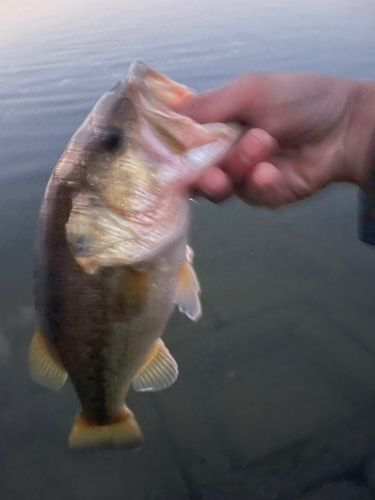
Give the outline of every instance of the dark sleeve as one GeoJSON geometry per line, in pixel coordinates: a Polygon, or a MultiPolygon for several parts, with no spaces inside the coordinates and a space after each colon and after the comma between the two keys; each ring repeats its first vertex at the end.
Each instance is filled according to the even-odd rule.
{"type": "Polygon", "coordinates": [[[373,171],[370,178],[365,186],[359,190],[359,205],[358,228],[358,236],[361,241],[370,245],[375,245],[375,171],[373,171]]]}

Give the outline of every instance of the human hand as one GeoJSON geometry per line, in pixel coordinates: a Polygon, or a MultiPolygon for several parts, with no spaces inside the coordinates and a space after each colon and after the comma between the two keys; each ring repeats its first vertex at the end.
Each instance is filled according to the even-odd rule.
{"type": "Polygon", "coordinates": [[[257,73],[241,76],[220,89],[193,98],[179,111],[202,123],[215,122],[239,121],[246,126],[247,131],[228,157],[220,166],[207,169],[192,187],[193,192],[202,194],[213,201],[222,201],[234,193],[246,203],[274,208],[305,198],[333,182],[346,181],[360,185],[365,182],[372,168],[371,147],[375,152],[375,83],[338,78],[318,74],[298,73],[257,73]]]}

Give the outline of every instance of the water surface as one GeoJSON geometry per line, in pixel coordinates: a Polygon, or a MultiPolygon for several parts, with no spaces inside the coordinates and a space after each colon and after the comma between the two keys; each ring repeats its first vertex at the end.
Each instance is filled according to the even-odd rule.
{"type": "Polygon", "coordinates": [[[345,186],[332,187],[308,201],[273,214],[232,201],[220,208],[203,201],[196,206],[191,240],[196,253],[196,267],[202,283],[204,316],[197,326],[176,315],[166,331],[166,341],[180,365],[180,379],[170,390],[154,395],[131,395],[130,403],[145,433],[146,443],[142,453],[129,454],[122,452],[76,455],[67,451],[66,441],[78,405],[71,386],[54,395],[30,382],[27,373],[27,347],[35,324],[31,297],[33,244],[38,211],[46,182],[69,139],[101,94],[125,76],[130,62],[139,59],[163,73],[199,91],[217,87],[245,71],[306,70],[358,78],[375,78],[375,7],[372,1],[331,0],[320,2],[283,0],[173,1],[67,0],[63,2],[4,0],[0,5],[0,295],[1,367],[0,408],[2,464],[0,474],[3,498],[73,499],[84,498],[178,499],[277,498],[291,498],[322,484],[328,478],[344,477],[349,469],[375,450],[369,424],[362,420],[363,432],[358,433],[355,425],[346,424],[347,434],[340,434],[340,424],[371,416],[375,387],[375,338],[374,334],[375,258],[373,251],[356,240],[356,189],[345,186]],[[337,443],[347,439],[348,464],[332,472],[330,465],[337,462],[337,443]],[[272,491],[267,489],[274,474],[268,464],[282,461],[284,482],[274,480],[272,491]],[[321,461],[320,449],[330,449],[330,464],[314,468],[321,461]],[[310,439],[319,443],[310,454],[306,450],[310,439]],[[292,448],[294,461],[287,454],[292,448]]]}

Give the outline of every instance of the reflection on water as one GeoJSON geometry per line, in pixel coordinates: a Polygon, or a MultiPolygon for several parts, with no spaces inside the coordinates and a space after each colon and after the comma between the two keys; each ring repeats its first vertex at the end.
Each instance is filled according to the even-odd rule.
{"type": "Polygon", "coordinates": [[[333,188],[304,203],[274,215],[233,202],[220,209],[201,201],[197,207],[192,239],[203,290],[204,317],[197,326],[176,315],[167,330],[166,341],[180,365],[179,383],[161,394],[133,396],[130,403],[146,435],[146,446],[140,454],[104,453],[73,456],[66,451],[66,437],[78,406],[70,386],[57,395],[30,383],[27,372],[27,349],[34,322],[31,293],[33,241],[38,210],[45,184],[66,143],[100,95],[126,74],[129,63],[138,58],[161,72],[200,91],[217,86],[247,70],[311,70],[360,78],[375,77],[374,56],[375,6],[369,1],[330,0],[326,2],[265,0],[216,2],[206,0],[178,3],[172,0],[111,1],[73,0],[62,2],[15,0],[0,3],[0,215],[1,237],[0,338],[2,461],[0,476],[4,498],[11,500],[33,495],[37,498],[101,498],[106,495],[137,499],[294,498],[314,488],[333,488],[337,498],[373,484],[374,433],[372,400],[375,392],[374,288],[375,263],[373,251],[360,244],[355,237],[356,193],[351,187],[333,188]]]}

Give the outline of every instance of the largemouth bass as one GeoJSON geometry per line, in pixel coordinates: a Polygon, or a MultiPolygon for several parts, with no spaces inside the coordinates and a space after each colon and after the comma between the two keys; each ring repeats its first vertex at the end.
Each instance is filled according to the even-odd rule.
{"type": "Polygon", "coordinates": [[[33,380],[57,390],[62,387],[69,375],[82,407],[75,421],[69,440],[70,447],[140,447],[142,433],[132,413],[123,402],[131,386],[137,391],[157,391],[169,387],[178,377],[177,364],[160,338],[175,305],[191,319],[197,320],[201,313],[199,284],[192,265],[193,252],[187,245],[189,222],[189,196],[187,186],[205,168],[226,155],[240,134],[235,126],[220,124],[201,125],[178,113],[178,106],[193,94],[188,88],[172,81],[137,61],[131,65],[127,79],[103,95],[71,139],[49,180],[41,210],[41,233],[36,261],[35,298],[40,327],[33,337],[30,349],[30,369],[33,380]]]}

